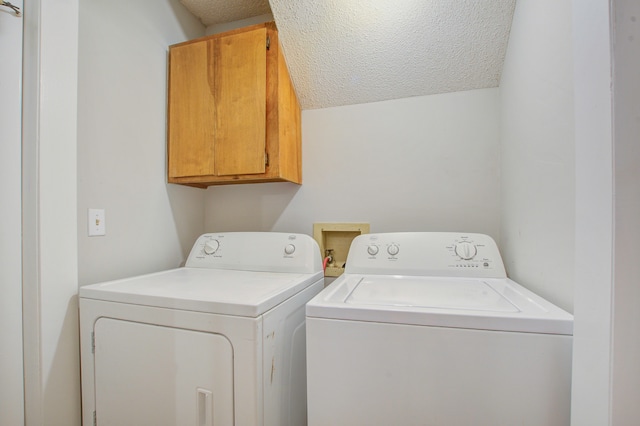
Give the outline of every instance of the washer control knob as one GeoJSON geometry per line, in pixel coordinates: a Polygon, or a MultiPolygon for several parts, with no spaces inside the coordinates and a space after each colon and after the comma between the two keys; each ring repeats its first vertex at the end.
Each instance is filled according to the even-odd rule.
{"type": "Polygon", "coordinates": [[[367,247],[367,251],[369,255],[375,256],[379,251],[378,245],[372,244],[367,247]]]}
{"type": "Polygon", "coordinates": [[[210,240],[205,243],[204,248],[204,253],[208,255],[211,255],[215,253],[219,248],[219,244],[218,240],[210,240]]]}
{"type": "Polygon", "coordinates": [[[469,260],[475,257],[477,253],[477,247],[473,244],[469,242],[461,242],[455,245],[455,253],[461,258],[465,260],[469,260]]]}
{"type": "Polygon", "coordinates": [[[285,246],[284,251],[286,255],[290,255],[294,253],[296,248],[295,245],[291,244],[289,244],[285,246]]]}
{"type": "Polygon", "coordinates": [[[389,255],[394,256],[398,254],[399,253],[399,249],[398,245],[394,244],[392,244],[388,246],[387,251],[389,255]]]}

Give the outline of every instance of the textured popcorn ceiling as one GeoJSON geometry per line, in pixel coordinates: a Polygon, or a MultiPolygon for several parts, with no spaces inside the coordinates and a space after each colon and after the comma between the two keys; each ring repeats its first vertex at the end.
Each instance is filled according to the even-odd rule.
{"type": "Polygon", "coordinates": [[[514,9],[516,0],[270,0],[270,5],[260,1],[182,0],[185,5],[207,25],[269,13],[269,5],[276,22],[291,75],[303,109],[309,109],[370,102],[414,96],[495,87],[499,84],[514,9]],[[207,14],[197,10],[208,10],[207,14]]]}
{"type": "Polygon", "coordinates": [[[268,0],[179,0],[190,12],[201,20],[203,24],[207,26],[236,21],[261,15],[271,13],[268,0]]]}

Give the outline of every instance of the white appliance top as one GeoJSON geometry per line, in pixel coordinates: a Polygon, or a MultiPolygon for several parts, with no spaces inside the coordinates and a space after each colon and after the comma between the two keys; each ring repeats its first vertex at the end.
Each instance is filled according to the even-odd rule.
{"type": "Polygon", "coordinates": [[[572,335],[574,317],[506,277],[502,260],[495,242],[489,236],[478,234],[441,233],[394,233],[389,234],[368,234],[357,237],[351,245],[344,274],[307,304],[306,312],[308,317],[476,329],[572,335]]]}
{"type": "Polygon", "coordinates": [[[267,233],[220,233],[215,234],[205,234],[198,238],[189,256],[185,267],[129,278],[81,287],[78,295],[82,298],[174,309],[242,316],[256,317],[323,278],[319,247],[310,236],[299,234],[267,233]]]}

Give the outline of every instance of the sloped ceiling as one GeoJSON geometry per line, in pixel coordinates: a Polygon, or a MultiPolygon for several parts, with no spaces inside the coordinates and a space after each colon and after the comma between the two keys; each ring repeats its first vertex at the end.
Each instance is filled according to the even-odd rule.
{"type": "Polygon", "coordinates": [[[371,102],[415,96],[496,87],[499,83],[516,0],[269,0],[241,0],[232,2],[223,0],[181,0],[184,5],[206,25],[211,25],[249,18],[271,12],[276,22],[290,72],[303,109],[309,109],[371,102]]]}
{"type": "Polygon", "coordinates": [[[179,0],[193,15],[199,18],[204,25],[208,26],[242,20],[261,15],[271,13],[271,11],[268,0],[179,0]]]}

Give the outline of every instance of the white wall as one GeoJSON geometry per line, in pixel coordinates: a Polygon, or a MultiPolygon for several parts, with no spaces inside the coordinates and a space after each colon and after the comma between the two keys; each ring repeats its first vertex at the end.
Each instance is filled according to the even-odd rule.
{"type": "MultiPolygon", "coordinates": [[[[10,9],[0,7],[0,56],[2,60],[2,75],[0,79],[0,146],[0,244],[0,343],[0,413],[0,425],[23,425],[24,402],[23,397],[22,307],[21,214],[21,120],[22,26],[23,18],[15,16],[10,9]]],[[[11,2],[22,9],[22,0],[11,2]]]]}
{"type": "MultiPolygon", "coordinates": [[[[572,426],[599,426],[611,424],[611,373],[613,369],[611,353],[613,339],[612,318],[613,275],[612,260],[614,255],[613,246],[613,164],[610,23],[609,0],[574,1],[572,22],[574,44],[576,172],[576,227],[574,319],[574,335],[572,401],[572,426]]],[[[619,424],[638,424],[636,419],[631,423],[619,424]]]]}
{"type": "Polygon", "coordinates": [[[500,245],[509,276],[540,295],[569,311],[573,310],[575,198],[575,169],[573,101],[573,66],[570,0],[519,0],[516,5],[500,87],[501,121],[502,216],[500,245]]]}
{"type": "Polygon", "coordinates": [[[640,244],[640,149],[640,86],[638,81],[640,74],[640,3],[636,0],[615,0],[613,4],[615,13],[613,93],[614,99],[613,107],[614,153],[615,232],[613,276],[615,280],[614,303],[614,323],[612,355],[612,425],[627,425],[638,424],[640,417],[640,405],[637,400],[640,392],[640,310],[637,305],[640,300],[640,244]]]}
{"type": "Polygon", "coordinates": [[[206,230],[211,231],[253,230],[312,233],[312,223],[317,222],[369,222],[372,232],[411,231],[438,231],[449,230],[488,233],[498,240],[500,218],[498,89],[485,89],[473,91],[410,98],[367,104],[302,111],[303,186],[281,183],[209,187],[206,196],[206,230]]]}
{"type": "Polygon", "coordinates": [[[77,91],[77,54],[78,0],[40,1],[25,2],[23,124],[23,308],[26,424],[40,424],[74,426],[80,423],[77,314],[76,163],[77,91]]]}
{"type": "Polygon", "coordinates": [[[204,227],[203,190],[166,184],[166,108],[167,54],[169,45],[204,35],[205,27],[176,0],[112,0],[83,0],[80,5],[78,103],[78,218],[79,280],[81,285],[179,266],[204,227]],[[101,208],[106,210],[106,237],[87,237],[87,208],[101,208]]]}

